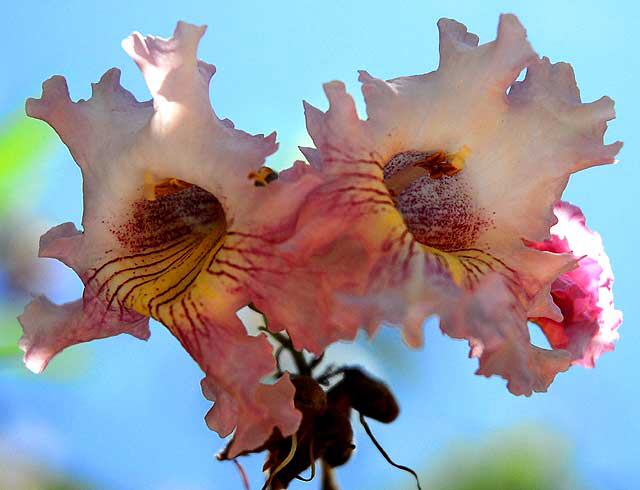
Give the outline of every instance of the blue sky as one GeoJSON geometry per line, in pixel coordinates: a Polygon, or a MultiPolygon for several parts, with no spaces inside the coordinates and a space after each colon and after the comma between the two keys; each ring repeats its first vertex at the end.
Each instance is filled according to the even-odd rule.
{"type": "MultiPolygon", "coordinates": [[[[454,440],[474,440],[514,424],[539,424],[566,436],[572,444],[579,471],[594,488],[610,490],[640,488],[637,442],[640,438],[637,352],[640,346],[636,292],[636,250],[640,242],[637,213],[638,103],[636,79],[640,73],[635,40],[640,27],[638,6],[630,2],[454,2],[345,2],[194,2],[159,3],[144,0],[103,2],[38,0],[12,3],[4,8],[3,51],[0,60],[0,110],[5,115],[21,107],[26,97],[39,95],[41,82],[56,73],[67,77],[73,99],[90,97],[90,85],[113,65],[123,69],[122,83],[141,99],[149,98],[140,73],[119,45],[132,30],[168,37],[179,19],[210,26],[200,48],[200,57],[217,65],[211,96],[218,115],[231,118],[239,128],[256,133],[279,132],[280,150],[270,161],[274,167],[287,166],[297,157],[296,146],[306,141],[301,101],[305,99],[322,108],[327,107],[320,84],[333,79],[343,80],[362,108],[356,70],[365,69],[383,79],[435,70],[438,59],[436,20],[444,15],[461,21],[484,42],[494,39],[499,12],[517,13],[537,53],[572,64],[585,102],[607,94],[616,101],[617,119],[609,125],[607,140],[624,140],[619,165],[591,169],[572,178],[564,198],[582,207],[591,228],[601,232],[616,275],[616,305],[626,316],[615,352],[603,355],[595,370],[575,368],[559,376],[549,393],[526,399],[509,395],[502,380],[474,377],[475,361],[468,360],[465,345],[441,336],[433,326],[427,328],[427,346],[420,352],[403,351],[394,332],[386,332],[373,350],[360,349],[354,354],[374,358],[381,346],[403,353],[400,366],[381,360],[371,362],[395,385],[404,413],[392,427],[376,427],[381,439],[398,460],[418,466],[427,464],[454,440]]],[[[157,326],[148,344],[122,337],[76,348],[91,353],[84,372],[66,384],[45,376],[16,376],[0,372],[0,396],[6,408],[0,426],[18,448],[50,460],[55,465],[104,484],[107,489],[215,489],[240,488],[233,466],[217,464],[211,457],[223,445],[201,420],[209,405],[199,394],[199,370],[164,330],[157,326]]],[[[47,224],[81,220],[80,175],[65,148],[60,144],[41,166],[44,193],[23,203],[47,224]]],[[[385,479],[396,478],[360,435],[359,451],[352,465],[339,476],[347,488],[356,481],[368,488],[385,479]]],[[[61,279],[46,290],[57,301],[73,300],[80,292],[78,281],[60,267],[61,279]]],[[[246,464],[257,468],[261,461],[253,459],[246,464]]]]}

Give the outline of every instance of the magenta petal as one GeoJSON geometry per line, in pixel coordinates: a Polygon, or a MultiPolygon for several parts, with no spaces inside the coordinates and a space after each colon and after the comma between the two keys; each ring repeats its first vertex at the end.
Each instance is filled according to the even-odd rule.
{"type": "Polygon", "coordinates": [[[528,244],[533,248],[540,250],[572,254],[578,260],[576,268],[563,274],[552,283],[551,292],[554,301],[561,311],[564,318],[560,321],[542,317],[538,317],[533,319],[542,329],[553,347],[568,350],[572,355],[573,363],[588,367],[594,367],[595,361],[602,353],[613,350],[615,341],[619,337],[617,330],[622,321],[622,313],[614,308],[612,288],[614,278],[608,257],[605,251],[599,234],[590,230],[586,225],[586,219],[579,208],[565,202],[560,202],[553,208],[559,222],[551,229],[551,237],[547,241],[528,244]]]}

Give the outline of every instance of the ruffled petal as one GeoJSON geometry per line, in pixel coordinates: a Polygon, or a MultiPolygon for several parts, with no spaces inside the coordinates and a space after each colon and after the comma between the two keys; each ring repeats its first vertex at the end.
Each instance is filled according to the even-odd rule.
{"type": "Polygon", "coordinates": [[[367,325],[378,325],[381,319],[385,319],[386,323],[401,325],[404,340],[411,347],[417,348],[423,344],[423,321],[434,314],[440,316],[440,329],[452,338],[465,339],[470,343],[470,357],[479,358],[479,370],[475,373],[487,376],[498,375],[508,381],[507,387],[513,394],[529,396],[534,392],[546,392],[556,374],[567,370],[570,365],[570,354],[564,350],[545,350],[532,345],[523,308],[499,274],[488,274],[473,292],[464,291],[451,282],[423,268],[423,275],[415,264],[410,280],[403,280],[401,273],[394,280],[388,275],[392,272],[385,266],[387,290],[379,290],[360,298],[348,297],[349,311],[359,310],[367,325]]]}
{"type": "MultiPolygon", "coordinates": [[[[217,394],[220,390],[206,378],[202,380],[203,392],[207,398],[215,401],[215,405],[206,416],[206,421],[209,427],[223,436],[230,434],[235,424],[235,420],[239,419],[243,421],[234,434],[232,443],[228,450],[228,457],[232,459],[248,448],[257,448],[271,435],[273,428],[277,427],[282,434],[290,434],[296,431],[301,421],[301,413],[294,409],[293,400],[295,389],[286,372],[273,386],[259,385],[250,385],[251,391],[237,394],[232,397],[225,393],[217,394]]],[[[237,369],[237,365],[229,368],[237,369]]],[[[237,384],[236,388],[244,385],[237,384]]]]}
{"type": "Polygon", "coordinates": [[[266,157],[277,150],[275,132],[268,136],[252,135],[236,129],[231,121],[218,119],[211,107],[209,96],[209,82],[215,71],[215,67],[196,59],[197,46],[206,28],[179,22],[172,38],[166,39],[135,33],[123,41],[123,47],[141,69],[153,98],[154,113],[145,136],[151,139],[149,151],[153,151],[151,171],[157,179],[176,178],[200,186],[215,195],[229,215],[229,219],[242,219],[265,193],[251,187],[246,175],[262,166],[266,157]]]}
{"type": "MultiPolygon", "coordinates": [[[[235,311],[254,301],[266,301],[255,284],[257,275],[268,271],[270,279],[278,281],[292,267],[289,261],[272,248],[292,235],[300,201],[318,182],[318,176],[299,166],[283,173],[278,181],[262,166],[266,157],[276,150],[275,132],[267,137],[240,132],[229,119],[219,120],[209,102],[209,82],[216,68],[196,58],[197,46],[206,28],[180,22],[170,40],[135,33],[122,44],[142,71],[154,100],[140,103],[119,84],[119,70],[110,69],[94,87],[89,101],[71,102],[64,77],[55,77],[44,83],[42,98],[27,100],[27,113],[48,122],[64,140],[82,171],[84,190],[83,231],[68,223],[55,227],[41,239],[41,255],[59,259],[77,272],[85,284],[84,301],[74,306],[77,318],[92,318],[94,306],[126,332],[129,316],[153,317],[168,327],[205,372],[207,383],[217,391],[212,426],[223,434],[237,428],[237,451],[253,449],[249,446],[279,426],[285,436],[294,432],[300,416],[293,406],[293,389],[287,379],[272,386],[261,385],[261,380],[275,370],[275,362],[265,335],[249,338],[235,311]],[[266,182],[258,180],[264,170],[272,177],[266,182]]],[[[48,331],[56,351],[76,341],[88,340],[99,334],[84,337],[64,334],[50,321],[37,328],[48,331]]]]}
{"type": "Polygon", "coordinates": [[[23,314],[18,318],[22,326],[24,333],[18,344],[24,352],[24,361],[27,367],[35,373],[41,373],[55,355],[67,347],[80,343],[126,333],[143,340],[149,339],[148,318],[131,312],[128,316],[119,316],[105,310],[104,305],[98,301],[93,301],[89,304],[79,300],[61,305],[54,304],[43,296],[38,296],[26,308],[23,314]]]}
{"type": "Polygon", "coordinates": [[[554,281],[551,288],[551,294],[555,303],[561,311],[563,318],[559,320],[541,317],[531,319],[540,326],[554,348],[565,349],[571,353],[573,363],[588,367],[594,367],[596,359],[605,352],[613,350],[615,341],[619,338],[617,329],[622,322],[622,313],[614,308],[612,288],[614,278],[609,259],[605,251],[599,234],[590,230],[586,225],[586,219],[579,208],[565,202],[559,202],[554,209],[558,222],[551,230],[551,238],[542,242],[528,244],[533,248],[554,252],[571,253],[578,261],[576,268],[563,274],[554,281]]]}
{"type": "Polygon", "coordinates": [[[568,351],[542,349],[531,344],[524,308],[508,289],[504,281],[498,275],[489,275],[472,294],[463,294],[460,303],[442,315],[441,327],[444,332],[454,338],[467,339],[471,348],[470,355],[479,359],[479,370],[475,373],[486,376],[499,375],[508,381],[507,387],[513,394],[530,396],[533,392],[545,392],[557,373],[565,371],[569,368],[571,359],[568,351]]]}
{"type": "MultiPolygon", "coordinates": [[[[24,361],[28,368],[36,373],[41,373],[53,357],[65,348],[80,343],[124,333],[128,333],[143,340],[148,339],[150,335],[148,324],[149,318],[129,309],[124,308],[116,312],[90,294],[86,294],[83,299],[61,305],[56,305],[43,296],[36,297],[25,309],[24,313],[18,318],[23,328],[24,334],[19,343],[21,349],[25,352],[24,361]]],[[[64,223],[53,228],[40,238],[39,256],[58,259],[81,275],[85,273],[84,267],[79,260],[81,247],[83,246],[83,234],[71,223],[64,223]]]]}
{"type": "Polygon", "coordinates": [[[80,249],[82,246],[82,232],[78,231],[73,223],[68,222],[59,225],[52,228],[40,238],[39,256],[42,257],[57,259],[80,274],[85,272],[81,264],[76,261],[80,254],[80,249]]]}

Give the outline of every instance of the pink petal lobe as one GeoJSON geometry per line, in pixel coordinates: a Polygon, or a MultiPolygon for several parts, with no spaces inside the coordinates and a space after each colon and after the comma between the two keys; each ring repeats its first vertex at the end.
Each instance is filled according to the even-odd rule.
{"type": "Polygon", "coordinates": [[[546,391],[556,374],[569,369],[570,359],[568,352],[562,350],[550,351],[539,349],[531,344],[524,310],[521,305],[498,275],[488,276],[475,292],[463,295],[459,304],[452,308],[442,316],[441,327],[443,332],[454,338],[467,339],[471,348],[470,356],[479,358],[479,368],[477,373],[486,376],[498,375],[507,380],[507,387],[513,394],[530,396],[533,392],[546,391]]]}
{"type": "Polygon", "coordinates": [[[456,52],[463,52],[469,48],[477,47],[479,42],[479,37],[475,34],[468,32],[465,25],[452,19],[442,18],[437,23],[439,31],[440,51],[440,58],[445,60],[455,55],[456,52]]]}
{"type": "Polygon", "coordinates": [[[440,60],[439,71],[445,73],[450,70],[460,74],[466,70],[473,73],[477,77],[503,89],[507,88],[519,73],[536,55],[526,39],[526,32],[516,17],[510,14],[502,14],[500,19],[496,41],[481,46],[479,51],[474,53],[468,48],[476,48],[478,44],[478,37],[472,33],[468,33],[464,25],[450,19],[441,19],[438,23],[440,34],[440,60]]]}
{"type": "Polygon", "coordinates": [[[577,266],[559,276],[551,285],[551,294],[555,303],[562,312],[563,318],[555,319],[544,316],[534,316],[533,320],[540,326],[553,347],[568,350],[571,354],[573,363],[587,367],[594,367],[596,359],[605,352],[613,350],[615,342],[619,336],[616,330],[622,322],[622,313],[614,309],[612,288],[613,282],[613,273],[600,236],[587,227],[585,217],[579,208],[565,202],[560,202],[553,208],[559,222],[551,229],[551,237],[547,241],[529,244],[532,248],[556,252],[570,253],[576,258],[577,266]]]}
{"type": "Polygon", "coordinates": [[[56,354],[68,347],[79,343],[126,333],[146,341],[150,335],[147,318],[132,312],[125,317],[119,317],[105,310],[99,301],[85,302],[79,300],[61,305],[52,304],[45,296],[38,296],[26,307],[24,313],[18,318],[22,326],[24,333],[18,345],[24,352],[24,362],[32,372],[41,373],[56,354]]]}
{"type": "Polygon", "coordinates": [[[226,395],[216,396],[215,389],[208,386],[208,378],[203,379],[202,386],[206,396],[216,402],[205,418],[209,427],[223,436],[230,434],[238,420],[237,426],[229,452],[229,457],[233,458],[244,451],[258,447],[271,435],[273,428],[277,427],[284,436],[290,435],[297,430],[302,416],[293,406],[294,387],[290,380],[287,373],[273,385],[261,385],[256,388],[250,400],[244,400],[238,397],[230,398],[226,395]]]}
{"type": "Polygon", "coordinates": [[[216,317],[212,311],[197,315],[198,328],[206,328],[206,332],[180,329],[176,333],[181,342],[202,368],[206,375],[202,382],[203,394],[216,403],[206,416],[207,425],[222,437],[228,436],[235,428],[234,444],[231,451],[234,455],[257,447],[268,438],[275,426],[288,436],[298,428],[301,415],[293,406],[294,388],[286,374],[275,385],[262,385],[261,380],[273,372],[275,367],[271,346],[263,335],[256,337],[247,336],[244,328],[238,319],[216,317]]]}
{"type": "Polygon", "coordinates": [[[68,222],[58,225],[51,229],[40,238],[39,256],[42,257],[57,259],[80,274],[85,272],[83,265],[79,261],[82,244],[82,233],[78,231],[73,223],[68,222]]]}
{"type": "Polygon", "coordinates": [[[153,96],[157,111],[165,116],[163,123],[168,124],[176,124],[187,115],[191,118],[200,116],[202,120],[209,119],[211,108],[198,102],[208,99],[208,89],[209,81],[215,72],[215,67],[197,60],[197,47],[207,27],[178,22],[172,38],[166,39],[150,36],[143,36],[136,32],[122,42],[123,48],[139,67],[153,96]]]}

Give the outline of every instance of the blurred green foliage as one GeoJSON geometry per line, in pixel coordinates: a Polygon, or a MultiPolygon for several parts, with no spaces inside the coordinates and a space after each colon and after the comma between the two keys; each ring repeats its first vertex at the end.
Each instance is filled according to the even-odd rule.
{"type": "MultiPolygon", "coordinates": [[[[21,188],[20,181],[30,169],[34,167],[39,157],[52,142],[52,132],[41,122],[26,117],[21,111],[17,111],[0,124],[0,220],[17,200],[21,188]]],[[[14,315],[0,314],[0,359],[15,358],[20,353],[16,343],[20,335],[19,327],[13,317],[14,315]]]]}
{"type": "Polygon", "coordinates": [[[432,490],[574,490],[587,488],[582,482],[578,482],[574,470],[570,447],[566,440],[544,428],[532,426],[515,428],[494,435],[488,440],[456,446],[445,452],[438,462],[422,473],[425,488],[432,490]]]}
{"type": "Polygon", "coordinates": [[[20,329],[18,323],[14,318],[3,315],[0,315],[0,360],[14,358],[16,358],[20,353],[17,343],[20,336],[20,329]]]}
{"type": "Polygon", "coordinates": [[[8,117],[0,125],[0,219],[14,202],[18,202],[17,197],[23,189],[20,181],[31,168],[39,161],[39,157],[51,146],[54,140],[52,131],[44,123],[27,117],[20,111],[8,117]]]}
{"type": "Polygon", "coordinates": [[[45,465],[17,452],[0,439],[0,488],[8,490],[91,490],[96,488],[95,486],[81,481],[77,478],[52,470],[45,465]]]}
{"type": "MultiPolygon", "coordinates": [[[[24,204],[34,195],[33,186],[39,182],[35,175],[39,162],[45,161],[44,156],[53,146],[54,134],[49,127],[41,122],[27,117],[20,109],[0,123],[0,224],[6,224],[9,214],[29,216],[24,204]]],[[[0,360],[3,368],[15,368],[16,373],[29,374],[20,362],[22,353],[18,347],[18,341],[23,332],[16,318],[15,297],[0,297],[0,360]]],[[[46,372],[48,378],[63,380],[73,377],[75,373],[80,373],[86,362],[86,351],[73,349],[64,356],[64,362],[53,362],[46,372]]],[[[0,256],[0,261],[11,259],[0,256]]],[[[25,304],[29,300],[25,297],[25,304]]],[[[34,261],[39,259],[34,256],[34,261]]]]}
{"type": "MultiPolygon", "coordinates": [[[[22,365],[22,352],[18,347],[18,341],[22,334],[22,330],[16,318],[16,314],[0,311],[0,367],[12,369],[17,375],[33,375],[22,365]]],[[[66,381],[75,378],[86,370],[89,355],[89,351],[86,346],[82,348],[72,348],[65,350],[64,355],[52,361],[43,374],[39,375],[51,380],[60,381],[66,381]]]]}

